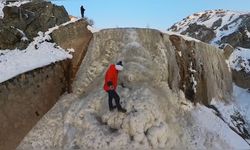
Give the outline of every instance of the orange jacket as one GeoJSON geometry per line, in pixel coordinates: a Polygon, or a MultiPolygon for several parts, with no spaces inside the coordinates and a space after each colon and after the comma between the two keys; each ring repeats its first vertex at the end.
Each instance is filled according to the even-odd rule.
{"type": "Polygon", "coordinates": [[[112,82],[113,87],[114,85],[114,90],[116,90],[118,79],[118,70],[116,70],[115,65],[116,64],[111,64],[106,72],[105,77],[105,81],[103,89],[106,91],[110,90],[108,84],[108,82],[112,82]]]}

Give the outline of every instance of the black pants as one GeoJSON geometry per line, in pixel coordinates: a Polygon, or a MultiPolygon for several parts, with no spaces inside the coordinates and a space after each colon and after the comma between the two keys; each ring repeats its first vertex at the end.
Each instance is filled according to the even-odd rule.
{"type": "Polygon", "coordinates": [[[116,91],[114,90],[108,90],[110,91],[106,91],[108,92],[109,100],[109,108],[110,110],[114,109],[114,107],[112,101],[114,98],[115,100],[116,106],[118,110],[121,110],[122,108],[120,104],[120,98],[116,91]]]}

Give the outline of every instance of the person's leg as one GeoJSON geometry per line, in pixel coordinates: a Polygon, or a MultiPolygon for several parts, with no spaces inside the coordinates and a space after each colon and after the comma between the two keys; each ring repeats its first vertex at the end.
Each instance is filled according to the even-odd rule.
{"type": "Polygon", "coordinates": [[[113,90],[113,93],[115,101],[118,111],[125,112],[126,112],[126,109],[122,108],[120,104],[120,98],[116,91],[113,90]]]}
{"type": "Polygon", "coordinates": [[[112,101],[114,97],[114,95],[112,91],[108,91],[109,103],[109,109],[111,112],[114,108],[112,101]]]}

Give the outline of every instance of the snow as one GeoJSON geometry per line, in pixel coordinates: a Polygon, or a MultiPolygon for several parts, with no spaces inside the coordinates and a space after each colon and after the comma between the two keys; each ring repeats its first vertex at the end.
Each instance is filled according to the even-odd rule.
{"type": "MultiPolygon", "coordinates": [[[[196,128],[198,128],[199,132],[205,132],[205,130],[214,134],[215,134],[215,136],[225,140],[230,146],[229,150],[230,149],[249,149],[250,147],[243,139],[232,130],[228,127],[229,126],[218,117],[214,114],[213,110],[210,109],[203,106],[198,105],[192,113],[192,114],[196,119],[196,128]]],[[[216,144],[218,145],[215,145],[216,149],[224,149],[220,144],[216,144]]],[[[202,139],[205,139],[201,137],[199,140],[199,138],[195,139],[198,140],[197,143],[203,143],[202,139]]],[[[202,148],[204,149],[205,148],[206,150],[206,147],[202,148]]],[[[209,141],[212,142],[214,141],[209,141]]]]}
{"type": "Polygon", "coordinates": [[[250,71],[250,49],[248,49],[239,47],[237,48],[236,48],[230,56],[229,59],[229,64],[231,68],[237,71],[241,71],[242,70],[247,73],[249,73],[250,71]]]}
{"type": "Polygon", "coordinates": [[[22,35],[22,36],[21,40],[24,41],[28,41],[28,39],[26,35],[22,30],[18,29],[17,29],[22,35]]]}
{"type": "MultiPolygon", "coordinates": [[[[23,4],[29,3],[31,1],[29,0],[24,0],[20,2],[9,3],[11,4],[6,5],[7,6],[11,7],[15,6],[18,7],[22,5],[23,4]]],[[[5,2],[6,1],[1,1],[0,4],[0,18],[3,18],[4,16],[3,9],[5,5],[5,2]]]]}
{"type": "MultiPolygon", "coordinates": [[[[59,47],[54,43],[46,42],[51,40],[51,37],[48,35],[51,33],[55,30],[59,28],[59,26],[54,26],[56,27],[51,28],[46,32],[45,33],[41,32],[38,32],[38,37],[35,37],[33,42],[30,43],[28,47],[24,50],[14,49],[16,50],[1,50],[0,53],[0,83],[12,78],[18,75],[34,69],[42,67],[50,64],[59,61],[72,58],[72,55],[69,53],[73,51],[72,49],[66,51],[63,49],[59,47]]],[[[78,20],[72,20],[70,21],[65,23],[61,25],[61,27],[74,22],[78,20]]],[[[23,35],[22,40],[26,40],[24,32],[19,29],[16,29],[23,35]]]]}
{"type": "Polygon", "coordinates": [[[189,26],[190,25],[195,23],[199,25],[203,25],[207,27],[212,29],[213,23],[220,19],[222,20],[221,25],[213,29],[216,34],[216,37],[209,43],[217,45],[218,41],[224,36],[226,36],[236,31],[242,20],[243,19],[238,19],[240,15],[245,14],[247,13],[245,12],[230,11],[218,10],[210,10],[208,11],[203,12],[192,14],[194,15],[189,16],[181,21],[182,22],[177,23],[174,25],[176,28],[175,32],[181,33],[185,31],[189,26]],[[222,28],[226,25],[228,25],[228,29],[226,29],[222,28]]]}
{"type": "Polygon", "coordinates": [[[4,17],[3,9],[4,7],[4,2],[0,2],[0,19],[4,17]]]}
{"type": "Polygon", "coordinates": [[[17,50],[19,49],[13,50],[4,50],[0,52],[0,83],[5,81],[25,72],[38,68],[63,60],[68,58],[72,58],[72,57],[69,53],[64,50],[60,48],[54,48],[55,44],[54,43],[44,42],[40,44],[34,42],[32,43],[31,43],[27,49],[23,50],[17,50]],[[38,49],[35,49],[35,45],[38,45],[38,49]]]}
{"type": "MultiPolygon", "coordinates": [[[[232,121],[232,114],[234,117],[238,113],[241,115],[246,122],[246,123],[247,124],[243,123],[242,124],[245,128],[249,130],[250,120],[250,103],[249,99],[250,95],[250,92],[246,89],[241,88],[235,85],[233,85],[233,100],[231,103],[227,104],[224,103],[224,102],[217,100],[212,100],[211,104],[215,106],[220,112],[222,116],[225,121],[229,126],[234,127],[235,130],[239,131],[239,130],[236,126],[237,123],[240,124],[239,120],[238,119],[236,123],[233,119],[232,121]]],[[[250,142],[249,140],[246,141],[250,142]]]]}
{"type": "Polygon", "coordinates": [[[240,112],[245,116],[250,125],[250,91],[249,91],[246,89],[241,88],[235,85],[234,86],[234,91],[233,95],[235,99],[236,103],[239,107],[240,108],[240,112]]]}
{"type": "Polygon", "coordinates": [[[7,5],[7,6],[12,7],[14,6],[19,7],[24,4],[31,2],[30,0],[23,0],[19,2],[14,2],[7,5]]]}
{"type": "Polygon", "coordinates": [[[88,24],[87,29],[93,33],[97,32],[101,31],[100,30],[89,25],[88,24]]]}
{"type": "Polygon", "coordinates": [[[161,32],[171,35],[176,35],[181,37],[188,41],[192,41],[199,42],[201,41],[194,38],[187,36],[183,35],[178,32],[165,31],[161,31],[161,32]]]}
{"type": "Polygon", "coordinates": [[[248,37],[249,39],[250,37],[250,33],[246,28],[245,30],[246,34],[248,37]]]}

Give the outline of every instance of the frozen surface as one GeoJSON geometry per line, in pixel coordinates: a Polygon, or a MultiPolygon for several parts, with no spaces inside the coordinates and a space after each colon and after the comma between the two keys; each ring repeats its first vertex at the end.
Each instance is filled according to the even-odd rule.
{"type": "MultiPolygon", "coordinates": [[[[169,67],[175,57],[175,52],[167,36],[162,41],[157,39],[158,31],[154,30],[130,29],[108,29],[95,33],[93,39],[90,44],[88,51],[81,65],[74,83],[73,88],[74,93],[68,95],[64,95],[58,102],[38,123],[19,145],[18,150],[31,149],[140,149],[184,149],[188,150],[201,149],[249,149],[249,145],[239,136],[232,131],[225,122],[216,116],[212,110],[200,105],[194,106],[190,101],[185,98],[184,93],[180,90],[175,91],[169,88],[168,83],[169,67]],[[110,112],[108,106],[108,95],[102,90],[104,72],[110,63],[121,59],[124,60],[124,71],[119,74],[120,82],[124,82],[125,87],[118,86],[117,92],[119,93],[122,107],[127,108],[127,113],[121,113],[116,111],[110,112]],[[144,35],[151,35],[147,37],[144,35]],[[155,46],[148,46],[151,44],[155,46]]],[[[191,68],[190,69],[193,73],[197,72],[191,68]]],[[[199,82],[191,78],[194,83],[199,82]]]]}

